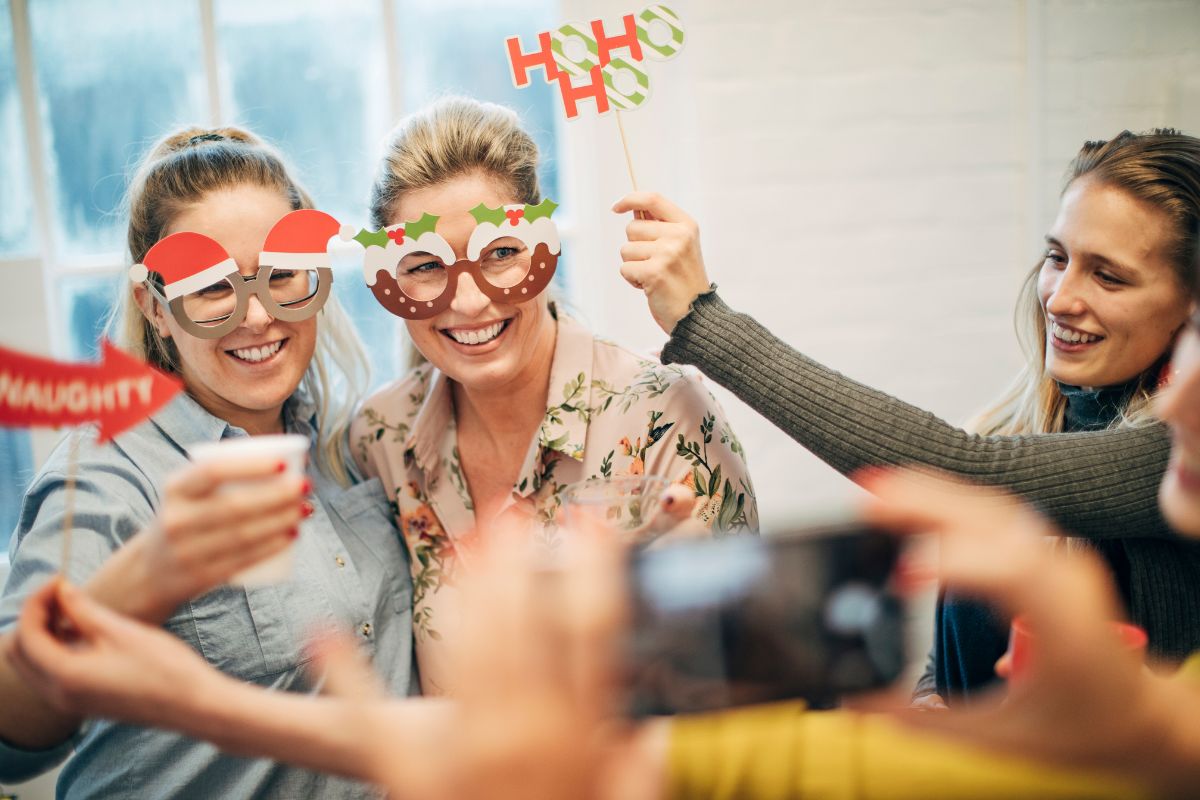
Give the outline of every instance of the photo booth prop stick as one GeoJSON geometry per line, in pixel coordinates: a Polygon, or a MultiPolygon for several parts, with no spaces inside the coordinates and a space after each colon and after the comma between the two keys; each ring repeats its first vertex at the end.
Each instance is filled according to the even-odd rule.
{"type": "Polygon", "coordinates": [[[567,120],[578,118],[580,100],[594,101],[597,114],[615,112],[631,182],[636,191],[637,183],[620,113],[643,106],[650,94],[650,79],[644,68],[646,60],[665,61],[677,56],[686,38],[678,15],[665,5],[648,5],[638,13],[624,15],[616,29],[604,26],[604,20],[593,20],[587,25],[568,23],[553,31],[540,32],[537,37],[538,49],[525,51],[519,36],[508,37],[506,45],[511,78],[518,89],[530,86],[532,70],[540,67],[548,84],[557,82],[567,120]]]}
{"type": "MultiPolygon", "coordinates": [[[[172,399],[183,387],[179,381],[153,368],[103,340],[101,344],[101,361],[97,364],[71,364],[31,355],[0,347],[0,426],[21,428],[78,426],[98,422],[98,441],[103,443],[145,420],[172,399]]],[[[73,524],[75,484],[80,436],[77,431],[70,438],[66,483],[66,503],[61,571],[66,574],[70,550],[70,537],[73,524]]]]}
{"type": "Polygon", "coordinates": [[[363,265],[365,282],[380,304],[392,314],[411,320],[429,319],[448,308],[456,293],[461,273],[470,274],[481,292],[495,302],[511,304],[533,299],[551,283],[560,256],[560,242],[556,226],[551,217],[558,205],[548,198],[535,205],[517,204],[491,208],[481,203],[469,211],[477,223],[467,242],[467,258],[458,260],[451,245],[435,230],[439,217],[425,213],[417,220],[394,225],[375,231],[362,230],[355,238],[365,249],[363,265]]]}
{"type": "Polygon", "coordinates": [[[327,213],[312,209],[300,209],[283,216],[269,231],[258,259],[258,273],[252,277],[242,277],[235,261],[219,243],[204,234],[186,231],[173,234],[157,242],[147,253],[142,263],[131,266],[128,277],[135,283],[144,283],[168,308],[178,324],[190,335],[205,339],[217,339],[229,334],[241,324],[249,309],[249,299],[256,295],[268,314],[277,319],[296,323],[314,316],[325,305],[333,280],[330,244],[340,239],[349,243],[356,230],[351,226],[344,226],[327,213]],[[152,273],[158,278],[148,282],[152,273]]]}

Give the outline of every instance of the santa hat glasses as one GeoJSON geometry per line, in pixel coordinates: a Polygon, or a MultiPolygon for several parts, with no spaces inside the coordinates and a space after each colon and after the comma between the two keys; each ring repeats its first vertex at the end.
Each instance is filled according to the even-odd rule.
{"type": "Polygon", "coordinates": [[[129,271],[131,281],[143,283],[167,306],[182,329],[199,338],[218,339],[235,330],[247,316],[250,297],[255,294],[269,315],[287,322],[299,322],[314,316],[325,304],[334,278],[328,248],[333,237],[349,238],[354,229],[341,225],[332,216],[310,208],[287,213],[269,232],[259,256],[259,270],[255,276],[243,277],[234,261],[217,241],[196,232],[180,232],[164,238],[151,248],[141,264],[135,264],[129,271]],[[148,280],[153,272],[157,280],[148,280]]]}

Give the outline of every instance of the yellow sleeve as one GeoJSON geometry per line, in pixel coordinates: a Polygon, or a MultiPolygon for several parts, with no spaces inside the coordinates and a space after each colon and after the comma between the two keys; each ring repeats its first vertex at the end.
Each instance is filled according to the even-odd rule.
{"type": "Polygon", "coordinates": [[[936,734],[915,730],[885,716],[838,711],[806,712],[803,704],[789,703],[673,720],[670,747],[668,796],[673,800],[754,800],[758,798],[819,798],[823,800],[936,800],[940,798],[970,798],[974,800],[1011,800],[1015,798],[1137,798],[1149,795],[1136,787],[1104,776],[1057,768],[956,743],[936,734]]]}

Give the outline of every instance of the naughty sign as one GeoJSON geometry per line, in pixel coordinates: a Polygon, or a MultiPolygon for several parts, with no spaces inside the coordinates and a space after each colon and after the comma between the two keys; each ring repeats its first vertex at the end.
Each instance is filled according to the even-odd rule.
{"type": "Polygon", "coordinates": [[[105,340],[102,344],[102,359],[100,364],[70,364],[0,348],[0,427],[49,427],[74,426],[92,422],[99,422],[99,441],[103,442],[144,420],[167,403],[182,388],[179,382],[125,353],[105,340]]]}
{"type": "Polygon", "coordinates": [[[679,54],[684,42],[684,31],[678,16],[665,5],[649,5],[636,14],[626,14],[615,24],[596,19],[587,24],[568,23],[553,31],[540,32],[536,37],[537,49],[526,51],[518,35],[509,37],[506,42],[511,78],[518,89],[530,85],[532,71],[540,67],[547,82],[558,84],[567,119],[575,119],[579,114],[580,101],[594,102],[597,113],[604,114],[612,110],[631,110],[642,105],[650,95],[650,80],[645,68],[647,60],[666,61],[679,54]]]}

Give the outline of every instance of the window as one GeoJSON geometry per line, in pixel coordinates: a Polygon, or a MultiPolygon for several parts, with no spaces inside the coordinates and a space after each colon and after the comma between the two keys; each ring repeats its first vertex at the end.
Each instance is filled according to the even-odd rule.
{"type": "MultiPolygon", "coordinates": [[[[58,358],[94,358],[104,321],[125,280],[122,201],[127,173],[157,138],[185,124],[244,126],[279,145],[320,207],[351,224],[367,226],[367,196],[382,139],[402,114],[444,93],[460,92],[514,106],[536,135],[544,155],[543,191],[558,197],[555,126],[558,114],[551,87],[538,84],[519,92],[509,84],[503,41],[508,35],[551,29],[559,20],[555,0],[522,0],[501,4],[470,0],[422,3],[411,0],[347,0],[343,2],[242,3],[235,0],[198,0],[164,3],[151,0],[116,0],[100,5],[85,0],[0,0],[0,12],[14,24],[0,24],[0,133],[7,146],[0,151],[0,269],[20,258],[36,257],[47,274],[47,335],[58,358]]],[[[403,324],[380,309],[356,270],[336,269],[335,290],[368,344],[376,384],[398,376],[403,324]]],[[[0,430],[0,545],[8,534],[32,461],[28,434],[0,430]]]]}

